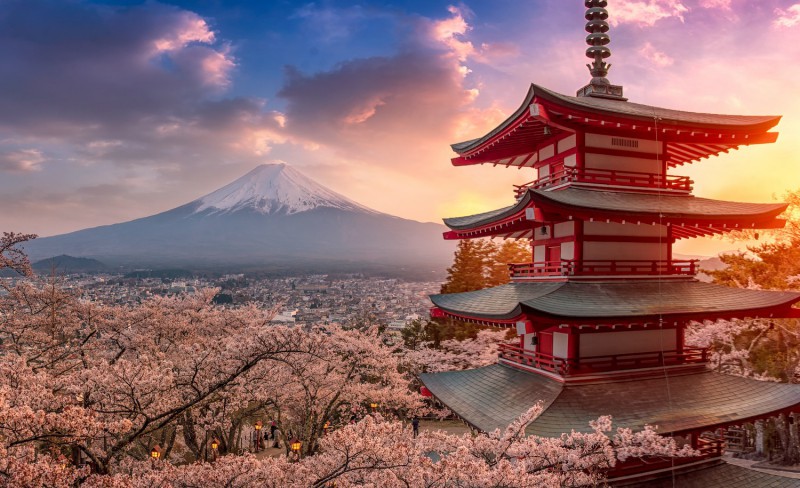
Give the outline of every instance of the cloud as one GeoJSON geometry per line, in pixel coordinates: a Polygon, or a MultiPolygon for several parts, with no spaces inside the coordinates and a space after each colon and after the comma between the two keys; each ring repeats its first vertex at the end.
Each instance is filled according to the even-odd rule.
{"type": "Polygon", "coordinates": [[[700,7],[709,9],[731,10],[731,6],[732,0],[700,0],[700,7]]]}
{"type": "Polygon", "coordinates": [[[665,53],[657,50],[650,42],[646,42],[642,48],[638,50],[639,55],[648,60],[656,66],[661,67],[673,65],[675,60],[665,53]]]}
{"type": "Polygon", "coordinates": [[[20,149],[20,150],[0,152],[0,171],[13,172],[28,172],[41,170],[40,164],[44,162],[45,158],[40,150],[36,149],[20,149]]]}
{"type": "MultiPolygon", "coordinates": [[[[296,11],[292,17],[304,20],[309,30],[326,42],[333,42],[349,38],[358,23],[368,17],[363,7],[357,5],[346,8],[321,7],[314,3],[309,3],[296,11]]],[[[375,12],[371,12],[369,16],[374,16],[375,12]]]]}
{"type": "Polygon", "coordinates": [[[689,8],[680,0],[620,0],[614,3],[609,10],[609,22],[613,25],[626,23],[635,24],[646,26],[652,26],[660,20],[673,17],[678,19],[683,22],[685,13],[689,12],[689,8]]]}
{"type": "Polygon", "coordinates": [[[779,16],[774,22],[774,26],[779,27],[789,28],[800,24],[800,3],[796,3],[785,10],[779,8],[775,9],[775,13],[779,16]]]}
{"type": "Polygon", "coordinates": [[[451,54],[455,56],[459,61],[465,61],[475,53],[475,48],[472,42],[463,38],[471,28],[465,18],[465,12],[469,12],[463,7],[449,6],[448,10],[452,15],[448,18],[432,22],[431,32],[433,39],[446,45],[450,50],[451,54]]]}

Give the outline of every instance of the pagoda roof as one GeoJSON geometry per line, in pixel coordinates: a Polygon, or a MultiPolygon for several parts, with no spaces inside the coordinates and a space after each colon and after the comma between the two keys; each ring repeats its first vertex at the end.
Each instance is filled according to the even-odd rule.
{"type": "Polygon", "coordinates": [[[782,117],[773,115],[761,116],[732,115],[690,112],[663,108],[613,99],[569,96],[532,84],[521,106],[501,124],[484,136],[450,145],[460,157],[453,160],[456,165],[487,163],[513,165],[528,165],[529,158],[519,157],[531,153],[539,146],[556,140],[564,134],[581,130],[618,134],[623,136],[656,139],[668,142],[669,165],[675,166],[727,151],[742,145],[776,141],[777,133],[766,133],[779,122],[782,117]],[[543,129],[549,126],[549,133],[543,129]]]}
{"type": "Polygon", "coordinates": [[[704,465],[697,469],[681,472],[666,471],[663,476],[645,481],[636,481],[622,482],[610,480],[609,485],[615,488],[672,488],[676,487],[687,488],[796,488],[800,485],[800,481],[796,478],[767,473],[731,464],[723,461],[708,465],[704,465]]]}
{"type": "Polygon", "coordinates": [[[782,225],[782,221],[774,219],[788,207],[785,203],[749,203],[718,200],[667,193],[645,193],[614,191],[604,191],[574,187],[558,190],[528,189],[514,205],[491,211],[469,216],[443,219],[445,224],[456,233],[445,233],[445,238],[464,238],[503,235],[507,237],[523,227],[526,219],[526,209],[534,208],[540,211],[536,220],[552,220],[569,217],[620,222],[639,222],[643,224],[656,224],[673,225],[673,235],[678,238],[715,234],[742,228],[770,228],[782,225]]]}
{"type": "Polygon", "coordinates": [[[424,374],[419,378],[436,398],[467,422],[482,431],[489,432],[504,428],[538,402],[542,402],[544,410],[527,428],[526,434],[553,438],[570,431],[591,432],[590,422],[604,415],[611,415],[615,426],[641,430],[647,425],[657,426],[659,433],[681,433],[742,423],[800,406],[800,385],[760,381],[708,371],[685,374],[668,373],[654,378],[579,384],[565,384],[539,374],[524,372],[499,364],[477,369],[424,374]]]}
{"type": "Polygon", "coordinates": [[[741,289],[690,280],[680,281],[648,281],[638,280],[601,282],[579,281],[562,281],[518,282],[470,292],[432,295],[431,300],[436,307],[454,316],[479,321],[511,321],[524,317],[536,317],[540,322],[583,321],[591,323],[646,321],[654,317],[675,318],[685,316],[696,320],[734,317],[777,316],[790,312],[792,303],[800,301],[800,293],[741,289]]]}

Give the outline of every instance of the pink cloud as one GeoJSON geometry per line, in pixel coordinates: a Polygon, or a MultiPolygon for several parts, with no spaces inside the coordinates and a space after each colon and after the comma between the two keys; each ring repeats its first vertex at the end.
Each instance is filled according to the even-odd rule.
{"type": "Polygon", "coordinates": [[[708,9],[712,9],[731,10],[731,6],[732,0],[700,0],[700,7],[708,9]]]}
{"type": "Polygon", "coordinates": [[[639,55],[648,60],[656,66],[661,67],[669,66],[674,64],[674,59],[665,53],[657,50],[650,42],[646,42],[642,48],[638,50],[639,55]]]}
{"type": "Polygon", "coordinates": [[[13,172],[29,172],[42,170],[40,166],[45,160],[42,151],[35,149],[22,149],[14,151],[9,151],[4,153],[0,153],[0,171],[13,172]]]}
{"type": "Polygon", "coordinates": [[[475,48],[472,42],[464,39],[465,34],[471,29],[464,16],[464,12],[461,8],[453,6],[449,6],[448,11],[453,15],[449,18],[433,22],[431,29],[432,38],[448,47],[452,53],[459,61],[463,62],[475,53],[475,48]]]}
{"type": "Polygon", "coordinates": [[[785,10],[778,8],[774,12],[779,16],[774,22],[774,26],[789,28],[794,26],[800,24],[800,2],[791,6],[785,10]]]}
{"type": "Polygon", "coordinates": [[[609,21],[612,25],[627,23],[648,26],[652,26],[658,21],[663,19],[672,17],[677,18],[683,22],[685,13],[689,12],[689,8],[680,0],[621,0],[614,3],[609,10],[610,14],[609,21]]]}

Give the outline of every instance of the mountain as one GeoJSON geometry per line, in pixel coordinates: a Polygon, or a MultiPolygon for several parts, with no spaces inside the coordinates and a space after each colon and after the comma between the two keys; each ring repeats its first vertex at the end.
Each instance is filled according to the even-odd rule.
{"type": "Polygon", "coordinates": [[[399,218],[367,208],[321,185],[287,164],[264,164],[233,182],[192,202],[159,214],[123,223],[92,228],[28,242],[25,248],[33,260],[60,254],[97,259],[108,265],[134,267],[164,267],[189,266],[196,269],[237,266],[284,271],[332,271],[355,272],[375,270],[391,271],[416,269],[429,273],[434,270],[443,272],[452,259],[454,244],[442,240],[443,225],[399,218]]]}
{"type": "Polygon", "coordinates": [[[59,274],[80,273],[88,273],[99,272],[108,270],[107,266],[103,263],[95,259],[75,257],[64,254],[57,256],[37,261],[31,264],[34,271],[40,274],[49,274],[55,272],[59,274]]]}

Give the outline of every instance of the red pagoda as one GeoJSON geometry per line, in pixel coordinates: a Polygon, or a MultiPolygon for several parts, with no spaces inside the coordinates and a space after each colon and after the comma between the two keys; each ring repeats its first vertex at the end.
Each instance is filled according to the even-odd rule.
{"type": "Polygon", "coordinates": [[[514,188],[515,204],[476,215],[445,219],[445,240],[495,237],[531,240],[532,262],[510,265],[511,283],[474,292],[432,295],[432,315],[516,329],[519,344],[501,347],[498,364],[478,369],[421,375],[421,380],[434,396],[477,430],[488,431],[504,427],[539,401],[546,409],[528,428],[529,435],[556,436],[571,430],[588,431],[590,421],[602,415],[612,415],[616,425],[636,429],[656,424],[661,434],[676,436],[702,452],[701,457],[618,466],[609,476],[613,486],[659,486],[659,477],[669,476],[669,485],[676,475],[692,486],[797,486],[797,480],[776,477],[720,462],[723,440],[704,434],[800,410],[800,386],[759,381],[708,371],[706,350],[685,346],[684,331],[689,322],[737,318],[798,318],[799,293],[729,288],[698,281],[696,261],[673,259],[672,246],[678,240],[742,230],[780,228],[785,223],[778,218],[787,205],[742,203],[694,197],[690,178],[671,174],[673,168],[747,145],[776,142],[779,116],[743,116],[685,112],[632,103],[623,97],[623,88],[607,81],[609,48],[607,0],[585,0],[591,81],[571,97],[532,84],[520,108],[495,129],[481,137],[454,145],[453,166],[488,164],[533,169],[537,179],[514,188]]]}

